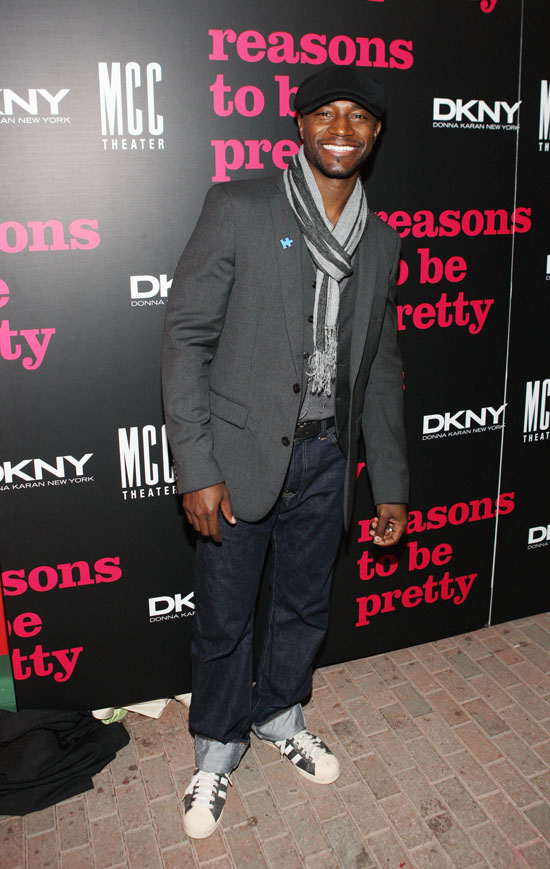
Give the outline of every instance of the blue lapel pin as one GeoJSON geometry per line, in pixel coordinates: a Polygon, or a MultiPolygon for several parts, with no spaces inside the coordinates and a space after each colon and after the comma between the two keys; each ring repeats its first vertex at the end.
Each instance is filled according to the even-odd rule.
{"type": "Polygon", "coordinates": [[[287,236],[287,237],[283,239],[279,239],[283,249],[286,249],[291,247],[294,241],[287,236]]]}

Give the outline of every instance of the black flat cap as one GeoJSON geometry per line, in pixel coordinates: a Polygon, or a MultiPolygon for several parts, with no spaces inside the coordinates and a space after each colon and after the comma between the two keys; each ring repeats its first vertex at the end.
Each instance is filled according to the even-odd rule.
{"type": "Polygon", "coordinates": [[[330,66],[315,73],[304,80],[298,89],[294,99],[294,108],[301,114],[308,114],[323,105],[338,99],[349,99],[364,107],[378,119],[383,115],[386,107],[384,90],[381,84],[365,70],[354,67],[330,66]]]}

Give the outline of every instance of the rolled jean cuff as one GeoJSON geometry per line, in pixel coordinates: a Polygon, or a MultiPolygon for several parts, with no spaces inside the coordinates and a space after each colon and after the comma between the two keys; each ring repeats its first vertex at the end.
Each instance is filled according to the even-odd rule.
{"type": "Polygon", "coordinates": [[[197,768],[206,772],[217,773],[231,773],[238,765],[248,746],[248,742],[233,742],[223,743],[217,740],[195,735],[195,762],[197,768]]]}
{"type": "Polygon", "coordinates": [[[265,722],[261,724],[252,723],[252,730],[259,738],[271,741],[286,739],[291,737],[305,728],[305,721],[301,704],[295,704],[295,705],[265,722]]]}

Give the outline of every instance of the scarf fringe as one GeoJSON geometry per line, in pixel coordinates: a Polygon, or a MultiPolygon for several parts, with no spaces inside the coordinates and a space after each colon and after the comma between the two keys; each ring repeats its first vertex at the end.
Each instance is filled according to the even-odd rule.
{"type": "Polygon", "coordinates": [[[324,349],[315,349],[309,360],[308,373],[312,394],[324,393],[326,396],[330,397],[332,393],[332,384],[335,380],[336,372],[337,348],[337,327],[325,327],[325,345],[324,349]]]}

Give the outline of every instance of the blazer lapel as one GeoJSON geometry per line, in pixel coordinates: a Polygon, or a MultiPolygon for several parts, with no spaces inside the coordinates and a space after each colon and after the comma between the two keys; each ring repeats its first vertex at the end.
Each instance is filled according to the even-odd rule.
{"type": "Polygon", "coordinates": [[[301,357],[303,341],[303,296],[302,249],[303,242],[302,235],[290,206],[287,200],[282,177],[278,181],[279,193],[271,198],[271,208],[274,234],[273,241],[275,246],[287,331],[295,367],[297,380],[301,382],[301,376],[303,361],[301,357]]]}
{"type": "Polygon", "coordinates": [[[372,234],[367,223],[364,241],[359,244],[356,254],[356,266],[355,270],[357,277],[354,314],[350,354],[350,383],[352,390],[359,370],[365,347],[371,309],[373,304],[377,273],[377,259],[375,246],[372,241],[372,234]]]}

